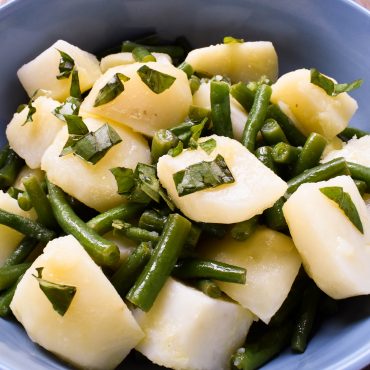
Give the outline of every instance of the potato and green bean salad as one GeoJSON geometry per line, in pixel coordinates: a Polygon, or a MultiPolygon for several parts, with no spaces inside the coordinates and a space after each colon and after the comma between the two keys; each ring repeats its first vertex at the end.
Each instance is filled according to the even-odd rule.
{"type": "Polygon", "coordinates": [[[288,346],[295,352],[304,352],[317,324],[335,312],[338,299],[370,294],[370,134],[348,125],[358,106],[348,93],[362,84],[361,79],[342,84],[314,68],[300,69],[278,76],[278,56],[271,41],[252,42],[228,36],[219,44],[192,50],[180,43],[164,44],[155,36],[126,42],[99,58],[61,39],[18,70],[18,77],[31,100],[20,106],[6,128],[7,143],[0,152],[0,317],[14,316],[23,326],[31,340],[78,369],[114,370],[133,349],[157,365],[180,370],[257,369],[288,346]]]}

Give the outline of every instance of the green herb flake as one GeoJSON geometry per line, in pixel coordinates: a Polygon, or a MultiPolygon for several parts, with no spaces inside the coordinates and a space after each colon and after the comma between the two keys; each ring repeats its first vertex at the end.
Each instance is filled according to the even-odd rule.
{"type": "Polygon", "coordinates": [[[58,118],[64,121],[66,121],[65,115],[66,116],[77,116],[79,113],[79,109],[81,104],[81,100],[77,98],[71,96],[69,97],[68,97],[64,103],[57,107],[56,107],[52,113],[58,118]]]}
{"type": "Polygon", "coordinates": [[[28,111],[26,119],[22,125],[23,127],[26,123],[31,122],[33,122],[33,116],[36,112],[36,109],[32,104],[34,101],[39,95],[39,89],[35,91],[31,97],[27,105],[24,105],[24,108],[20,110],[22,111],[25,107],[28,107],[29,110],[28,111]]]}
{"type": "Polygon", "coordinates": [[[201,135],[206,122],[207,122],[208,118],[204,118],[202,122],[198,124],[193,126],[190,128],[191,134],[191,136],[189,142],[189,147],[193,149],[196,149],[198,144],[197,143],[201,135]]]}
{"type": "Polygon", "coordinates": [[[336,96],[344,92],[349,92],[360,87],[364,80],[359,79],[349,83],[336,84],[329,78],[322,74],[315,68],[311,68],[310,73],[311,78],[310,82],[321,88],[330,96],[336,96]]]}
{"type": "Polygon", "coordinates": [[[59,72],[60,72],[56,77],[58,80],[68,78],[71,74],[75,66],[75,63],[73,58],[68,54],[58,49],[57,49],[61,56],[59,64],[59,72]]]}
{"type": "Polygon", "coordinates": [[[209,139],[198,144],[209,156],[211,154],[216,147],[217,144],[215,139],[211,138],[212,139],[209,139]]]}
{"type": "Polygon", "coordinates": [[[154,93],[159,94],[170,88],[176,79],[176,78],[167,74],[152,69],[147,66],[148,65],[144,65],[138,69],[137,73],[141,79],[154,93]]]}
{"type": "Polygon", "coordinates": [[[183,170],[176,172],[173,176],[177,191],[180,197],[208,188],[214,188],[223,184],[233,183],[235,181],[223,157],[219,154],[213,161],[203,161],[189,166],[183,170]]]}
{"type": "Polygon", "coordinates": [[[94,107],[97,107],[106,104],[114,99],[121,94],[124,90],[124,86],[123,82],[126,82],[130,80],[130,78],[121,73],[115,73],[112,78],[108,81],[104,87],[100,89],[94,103],[94,107]]]}
{"type": "Polygon", "coordinates": [[[118,188],[118,193],[121,195],[125,195],[129,194],[134,187],[136,183],[133,170],[130,168],[119,167],[115,167],[115,168],[110,169],[111,173],[114,175],[118,188]]]}
{"type": "Polygon", "coordinates": [[[64,316],[68,309],[77,291],[76,287],[72,286],[59,284],[55,283],[42,279],[42,275],[43,267],[38,267],[40,268],[36,268],[38,276],[33,275],[39,283],[40,288],[43,292],[52,305],[54,310],[60,315],[64,316]]]}
{"type": "Polygon", "coordinates": [[[241,39],[235,38],[231,36],[225,36],[223,39],[223,43],[226,44],[227,44],[244,43],[244,39],[241,39]]]}
{"type": "Polygon", "coordinates": [[[320,192],[330,199],[335,202],[344,213],[354,226],[362,233],[364,232],[362,223],[359,215],[355,205],[352,200],[350,195],[346,192],[344,192],[343,188],[338,186],[332,186],[334,187],[329,187],[319,188],[320,192]]]}
{"type": "Polygon", "coordinates": [[[70,96],[77,99],[81,99],[81,92],[79,78],[78,72],[76,68],[74,68],[72,72],[71,82],[70,91],[70,96]]]}
{"type": "Polygon", "coordinates": [[[179,141],[177,145],[173,148],[171,148],[168,152],[168,154],[172,156],[173,157],[175,157],[182,153],[183,149],[183,142],[181,141],[179,141]]]}

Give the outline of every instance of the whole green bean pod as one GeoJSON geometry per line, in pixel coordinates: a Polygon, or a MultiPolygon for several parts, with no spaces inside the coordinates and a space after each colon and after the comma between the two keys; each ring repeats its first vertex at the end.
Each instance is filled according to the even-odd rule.
{"type": "Polygon", "coordinates": [[[149,261],[135,283],[126,296],[129,301],[145,311],[148,311],[152,306],[157,296],[165,283],[175,264],[184,244],[191,226],[191,222],[178,214],[171,214],[168,218],[160,239],[149,261]]]}
{"type": "Polygon", "coordinates": [[[351,162],[347,162],[347,165],[349,169],[351,177],[358,180],[364,181],[367,185],[367,191],[370,191],[370,167],[368,167],[355,163],[351,162]]]}
{"type": "Polygon", "coordinates": [[[2,266],[0,269],[0,290],[3,290],[8,288],[12,286],[17,280],[20,276],[24,274],[27,269],[31,266],[31,263],[20,263],[22,264],[18,264],[9,266],[2,266]]]}
{"type": "Polygon", "coordinates": [[[275,163],[287,165],[291,164],[296,162],[300,153],[300,149],[283,142],[280,142],[275,145],[272,150],[272,157],[275,163]]]}
{"type": "Polygon", "coordinates": [[[271,87],[265,84],[261,84],[257,89],[253,105],[250,111],[244,128],[242,137],[241,142],[249,151],[254,152],[255,148],[255,144],[258,132],[260,131],[264,123],[272,91],[271,87]]]}
{"type": "Polygon", "coordinates": [[[135,48],[132,51],[132,55],[135,61],[138,62],[146,63],[149,62],[156,62],[156,58],[145,48],[140,46],[135,48]]]}
{"type": "Polygon", "coordinates": [[[148,231],[148,230],[133,226],[131,224],[118,220],[114,220],[112,225],[115,232],[122,235],[131,240],[139,242],[153,242],[155,245],[159,239],[159,234],[155,231],[148,231]]]}
{"type": "Polygon", "coordinates": [[[155,134],[152,140],[151,149],[151,154],[152,160],[155,164],[161,156],[166,154],[170,149],[175,147],[179,141],[176,135],[172,133],[172,131],[164,129],[159,129],[155,134]]]}
{"type": "Polygon", "coordinates": [[[2,168],[5,164],[8,156],[10,152],[10,149],[9,144],[5,144],[0,150],[0,168],[2,168]]]}
{"type": "Polygon", "coordinates": [[[272,148],[269,146],[262,146],[258,148],[257,148],[255,152],[255,156],[267,167],[271,169],[272,171],[277,172],[277,168],[272,156],[272,148]]]}
{"type": "Polygon", "coordinates": [[[259,215],[257,215],[247,220],[234,224],[232,228],[231,229],[231,234],[232,238],[239,241],[243,241],[250,237],[256,229],[259,221],[259,215]]]}
{"type": "Polygon", "coordinates": [[[222,292],[220,289],[212,280],[208,279],[200,279],[195,282],[195,287],[211,298],[219,298],[222,296],[222,292]]]}
{"type": "Polygon", "coordinates": [[[13,298],[18,284],[21,279],[22,279],[23,275],[19,277],[19,278],[15,284],[1,294],[0,295],[0,317],[4,317],[8,316],[11,312],[10,308],[10,304],[13,298]]]}
{"type": "Polygon", "coordinates": [[[134,42],[127,40],[122,43],[121,50],[123,52],[132,52],[135,48],[140,47],[141,47],[147,50],[151,53],[155,52],[160,53],[164,53],[170,55],[171,57],[176,59],[181,58],[184,56],[184,50],[182,47],[174,45],[167,45],[163,46],[157,45],[145,45],[134,42]]]}
{"type": "Polygon", "coordinates": [[[253,105],[255,94],[248,88],[246,84],[242,82],[238,82],[238,83],[231,86],[230,89],[230,93],[248,113],[251,109],[253,105]]]}
{"type": "Polygon", "coordinates": [[[213,130],[215,134],[221,136],[225,136],[233,138],[233,131],[232,127],[230,107],[229,86],[226,82],[212,80],[210,86],[211,115],[212,115],[213,130]]]}
{"type": "Polygon", "coordinates": [[[337,135],[340,139],[346,142],[353,138],[355,136],[358,138],[360,138],[367,135],[370,135],[370,133],[360,129],[352,127],[346,127],[342,132],[337,135]]]}
{"type": "Polygon", "coordinates": [[[271,118],[267,118],[261,129],[261,132],[264,140],[267,144],[272,145],[276,144],[280,142],[288,143],[288,141],[284,132],[276,120],[271,118]]]}
{"type": "Polygon", "coordinates": [[[39,242],[38,240],[33,238],[27,237],[25,237],[16,248],[6,259],[2,267],[11,266],[19,264],[23,262],[29,255],[32,252],[39,242]]]}
{"type": "Polygon", "coordinates": [[[17,176],[19,172],[24,165],[24,160],[17,155],[14,151],[10,149],[7,156],[6,160],[4,164],[0,169],[0,189],[6,188],[10,186],[14,183],[17,176]]]}
{"type": "Polygon", "coordinates": [[[112,266],[116,265],[120,257],[120,253],[118,247],[113,243],[103,238],[96,232],[86,225],[75,213],[64,197],[63,191],[55,185],[47,181],[49,196],[54,215],[58,223],[65,232],[74,236],[82,245],[96,263],[105,266],[112,266]]]}
{"type": "Polygon", "coordinates": [[[288,229],[288,226],[284,216],[282,208],[286,200],[287,199],[283,196],[277,200],[273,206],[265,210],[263,214],[266,225],[271,229],[284,232],[288,229]]]}

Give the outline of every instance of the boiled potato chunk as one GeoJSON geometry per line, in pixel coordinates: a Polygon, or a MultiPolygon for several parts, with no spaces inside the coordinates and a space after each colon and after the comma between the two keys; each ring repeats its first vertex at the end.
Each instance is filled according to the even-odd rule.
{"type": "Polygon", "coordinates": [[[94,55],[82,50],[81,49],[62,40],[56,42],[30,62],[22,66],[18,71],[18,76],[21,83],[30,97],[33,95],[36,90],[41,89],[49,91],[51,97],[57,100],[62,101],[70,95],[69,93],[71,82],[71,77],[57,80],[56,76],[59,75],[59,65],[61,56],[58,50],[65,52],[74,60],[78,73],[81,91],[83,92],[91,88],[96,79],[100,77],[101,73],[98,60],[94,55]]]}
{"type": "Polygon", "coordinates": [[[51,144],[59,130],[63,127],[64,123],[51,112],[61,104],[56,101],[40,95],[32,104],[36,111],[32,117],[33,121],[25,123],[29,110],[28,106],[19,113],[15,113],[6,130],[6,135],[10,145],[15,152],[26,161],[27,165],[32,169],[39,168],[41,164],[41,159],[47,147],[51,144]]]}
{"type": "Polygon", "coordinates": [[[293,121],[302,132],[307,135],[312,132],[316,132],[321,134],[330,140],[342,131],[346,126],[357,109],[357,102],[346,93],[342,93],[336,96],[330,96],[321,88],[310,82],[310,71],[306,69],[300,69],[295,71],[287,73],[280,77],[276,83],[272,87],[272,92],[271,101],[279,105],[285,113],[284,108],[286,105],[293,117],[293,121]]]}
{"type": "Polygon", "coordinates": [[[273,205],[276,200],[283,195],[287,187],[286,183],[263,164],[239,142],[230,138],[213,135],[209,137],[202,137],[199,142],[213,139],[217,142],[215,149],[209,154],[199,147],[195,150],[187,149],[177,156],[165,155],[159,158],[157,169],[159,179],[175,204],[186,216],[195,221],[204,222],[229,224],[246,220],[262,212],[273,205]],[[223,157],[236,182],[202,190],[180,197],[173,179],[173,174],[191,165],[204,161],[212,161],[219,154],[223,157]]]}
{"type": "Polygon", "coordinates": [[[276,52],[272,43],[264,41],[258,41],[256,42],[235,43],[227,44],[219,44],[193,50],[187,55],[186,62],[193,66],[195,71],[212,76],[217,75],[227,76],[234,82],[244,81],[242,82],[257,81],[264,75],[273,82],[277,79],[278,73],[278,60],[276,52]]]}
{"type": "MultiPolygon", "coordinates": [[[[23,238],[25,236],[13,229],[4,225],[0,225],[0,267],[2,266],[6,259],[14,250],[18,245],[23,238]]],[[[0,190],[0,209],[2,210],[35,220],[36,218],[36,214],[33,209],[29,211],[23,211],[18,205],[17,200],[13,199],[10,195],[0,190]]]]}
{"type": "MultiPolygon", "coordinates": [[[[230,116],[232,124],[233,134],[236,139],[240,140],[242,136],[245,124],[247,120],[247,115],[243,107],[230,95],[230,116]]],[[[193,96],[193,104],[210,110],[211,109],[210,96],[210,82],[202,82],[199,88],[193,96]]]]}
{"type": "Polygon", "coordinates": [[[344,142],[338,137],[336,136],[329,141],[328,142],[322,154],[322,158],[325,158],[330,152],[339,150],[343,148],[344,142]]]}
{"type": "Polygon", "coordinates": [[[348,161],[353,162],[370,168],[370,135],[367,135],[360,138],[353,138],[346,143],[342,149],[334,150],[330,152],[323,158],[322,162],[326,162],[339,157],[344,157],[348,161]]]}
{"type": "Polygon", "coordinates": [[[24,327],[32,340],[64,360],[80,368],[99,369],[105,370],[115,368],[138,342],[143,337],[143,333],[127,307],[104,274],[74,237],[70,235],[49,242],[42,255],[38,257],[26,273],[18,285],[11,306],[12,311],[17,319],[24,327]],[[39,286],[38,282],[33,275],[37,275],[36,268],[43,267],[42,278],[53,283],[62,284],[76,287],[76,292],[66,313],[62,316],[55,311],[51,303],[39,286]]]}
{"type": "Polygon", "coordinates": [[[175,369],[194,370],[223,370],[229,369],[230,356],[243,342],[253,320],[253,316],[249,311],[234,303],[213,299],[200,292],[173,279],[169,278],[156,300],[150,311],[146,313],[137,308],[134,312],[135,318],[145,333],[145,337],[135,348],[153,362],[160,365],[175,369]]]}
{"type": "Polygon", "coordinates": [[[153,136],[155,132],[162,128],[169,128],[183,121],[187,115],[192,101],[192,97],[187,77],[185,73],[170,64],[165,64],[157,62],[144,63],[152,69],[176,78],[176,79],[170,87],[161,93],[157,94],[150,89],[141,79],[136,71],[145,64],[141,63],[135,63],[111,68],[95,83],[93,88],[81,106],[81,111],[101,117],[105,119],[109,119],[130,127],[135,131],[142,133],[149,136],[153,136]],[[131,79],[124,83],[124,91],[111,101],[98,107],[94,107],[95,100],[99,92],[116,73],[121,73],[131,79]]]}
{"type": "MultiPolygon", "coordinates": [[[[122,139],[122,142],[110,148],[103,158],[94,165],[72,154],[69,154],[61,157],[60,154],[68,138],[67,126],[59,132],[54,141],[46,151],[42,159],[42,168],[47,174],[49,181],[59,186],[67,193],[71,195],[90,207],[102,212],[123,202],[123,197],[117,193],[117,185],[114,177],[110,170],[111,168],[120,166],[135,169],[138,162],[146,163],[150,163],[150,152],[148,144],[142,136],[123,126],[110,123],[122,139]]],[[[84,121],[90,131],[95,131],[108,121],[91,118],[85,118],[84,121]]]]}
{"type": "Polygon", "coordinates": [[[220,240],[213,240],[201,249],[201,253],[207,258],[243,267],[247,270],[246,281],[245,285],[232,283],[218,282],[216,283],[226,294],[260,318],[263,322],[268,323],[283,303],[289,292],[301,265],[301,259],[290,237],[265,227],[259,227],[246,241],[237,241],[229,235],[220,240]]]}
{"type": "Polygon", "coordinates": [[[283,210],[293,240],[302,258],[306,271],[323,291],[333,298],[338,299],[370,293],[370,216],[367,212],[365,204],[351,178],[347,176],[340,176],[329,180],[316,183],[309,183],[301,185],[291,196],[285,204],[283,210]],[[319,191],[321,187],[338,186],[343,188],[350,196],[356,207],[363,225],[364,235],[357,229],[336,203],[328,198],[319,191]]]}
{"type": "MultiPolygon", "coordinates": [[[[131,64],[136,62],[131,52],[123,52],[119,53],[111,54],[101,59],[100,66],[102,73],[104,73],[110,68],[115,67],[121,65],[131,64]]],[[[155,53],[155,52],[151,54],[156,58],[156,61],[161,63],[168,64],[172,64],[172,59],[168,54],[162,53],[155,53]]]]}

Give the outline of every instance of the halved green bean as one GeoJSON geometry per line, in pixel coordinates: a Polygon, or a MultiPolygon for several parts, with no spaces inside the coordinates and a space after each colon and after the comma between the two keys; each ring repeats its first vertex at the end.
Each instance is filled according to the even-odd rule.
{"type": "Polygon", "coordinates": [[[257,215],[247,220],[234,224],[232,228],[231,229],[231,235],[234,239],[239,241],[243,241],[250,237],[256,229],[259,221],[259,215],[257,215]]]}
{"type": "Polygon", "coordinates": [[[21,279],[22,279],[23,275],[22,275],[15,284],[1,294],[0,295],[0,317],[5,317],[9,315],[11,313],[10,304],[13,298],[18,284],[21,279]]]}
{"type": "Polygon", "coordinates": [[[222,296],[222,292],[218,286],[211,280],[207,279],[200,279],[195,282],[195,287],[211,298],[219,298],[222,296]]]}
{"type": "Polygon", "coordinates": [[[280,142],[275,145],[272,150],[272,157],[275,163],[287,165],[291,164],[296,162],[301,151],[300,149],[283,142],[280,142]]]}
{"type": "Polygon", "coordinates": [[[266,116],[268,118],[272,118],[277,121],[284,132],[290,144],[297,146],[303,146],[306,140],[306,138],[289,118],[289,117],[285,115],[277,105],[272,104],[268,107],[266,116]]]}
{"type": "Polygon", "coordinates": [[[114,220],[112,225],[115,232],[122,235],[131,240],[139,242],[153,242],[155,245],[159,239],[159,234],[155,231],[148,231],[148,230],[133,226],[129,223],[118,220],[114,220]]]}
{"type": "Polygon", "coordinates": [[[135,48],[140,47],[147,49],[151,53],[155,52],[160,53],[164,53],[169,55],[173,58],[177,58],[175,59],[182,58],[184,55],[184,50],[182,47],[174,45],[167,45],[163,46],[155,45],[148,45],[138,44],[138,43],[127,40],[122,43],[121,50],[123,52],[132,52],[135,48]]]}
{"type": "Polygon", "coordinates": [[[170,149],[175,147],[179,141],[176,135],[172,133],[172,131],[164,129],[159,129],[155,134],[152,140],[151,149],[151,156],[154,163],[158,161],[159,157],[166,154],[170,149]]]}
{"type": "Polygon", "coordinates": [[[0,169],[0,189],[3,189],[8,187],[12,185],[14,182],[19,172],[24,165],[24,160],[17,155],[14,151],[10,149],[5,162],[3,166],[0,169]]]}
{"type": "Polygon", "coordinates": [[[32,202],[27,191],[24,191],[19,193],[17,199],[18,205],[21,209],[25,211],[29,211],[33,206],[32,202]]]}
{"type": "Polygon", "coordinates": [[[22,263],[29,255],[32,252],[39,242],[39,241],[33,238],[27,237],[25,237],[16,248],[6,259],[4,262],[3,267],[10,266],[22,263]]]}
{"type": "Polygon", "coordinates": [[[112,276],[111,281],[113,285],[123,299],[127,293],[135,282],[149,260],[152,253],[152,249],[149,242],[143,242],[130,253],[126,260],[122,262],[122,263],[117,270],[112,276]]]}
{"type": "Polygon", "coordinates": [[[114,266],[119,261],[120,255],[118,247],[113,243],[103,238],[95,231],[85,224],[75,213],[71,207],[67,202],[61,189],[48,181],[47,183],[50,200],[54,215],[58,223],[65,232],[74,236],[82,245],[96,263],[105,266],[114,266]]]}
{"type": "Polygon", "coordinates": [[[261,129],[261,132],[264,140],[267,144],[272,145],[276,144],[280,142],[288,143],[288,141],[284,132],[276,120],[271,118],[267,118],[261,129]]]}
{"type": "Polygon", "coordinates": [[[172,270],[172,274],[177,277],[187,279],[201,278],[204,279],[211,279],[240,284],[245,284],[246,278],[246,272],[245,268],[225,263],[212,260],[194,259],[183,259],[176,264],[172,270]]]}
{"type": "Polygon", "coordinates": [[[145,48],[140,46],[135,48],[132,51],[132,55],[135,61],[138,62],[144,62],[142,63],[151,62],[156,62],[156,58],[145,48]]]}
{"type": "Polygon", "coordinates": [[[191,227],[191,222],[178,214],[171,214],[168,218],[160,239],[149,261],[135,283],[126,296],[129,301],[145,311],[148,311],[152,306],[157,296],[165,283],[173,268],[181,251],[191,227]]]}
{"type": "Polygon", "coordinates": [[[5,144],[0,150],[0,168],[2,168],[5,164],[8,156],[10,152],[10,149],[9,144],[5,144]]]}
{"type": "Polygon", "coordinates": [[[262,146],[258,148],[257,148],[255,152],[255,156],[266,166],[276,173],[277,170],[276,165],[273,159],[272,154],[272,148],[269,146],[262,146]]]}
{"type": "Polygon", "coordinates": [[[311,168],[318,165],[323,152],[327,144],[327,140],[322,135],[313,132],[308,136],[296,163],[293,169],[293,175],[295,176],[301,173],[307,169],[311,168]]]}
{"type": "Polygon", "coordinates": [[[272,91],[271,87],[265,84],[261,84],[257,89],[253,105],[250,111],[244,128],[242,137],[241,142],[249,151],[254,152],[257,135],[261,129],[264,123],[272,91]]]}
{"type": "Polygon", "coordinates": [[[187,76],[189,80],[194,73],[194,70],[192,66],[188,63],[184,61],[184,62],[181,63],[177,68],[183,71],[187,76]]]}
{"type": "Polygon", "coordinates": [[[57,228],[57,223],[54,216],[50,203],[37,177],[35,176],[29,176],[23,179],[23,184],[33,206],[36,212],[38,217],[38,221],[47,227],[53,229],[57,228]]]}
{"type": "Polygon", "coordinates": [[[349,169],[351,177],[358,180],[364,181],[367,185],[367,191],[370,191],[370,167],[368,167],[355,163],[351,162],[347,162],[347,165],[349,169]]]}
{"type": "Polygon", "coordinates": [[[370,135],[370,133],[360,129],[352,127],[346,127],[342,132],[337,135],[340,139],[347,142],[355,136],[358,138],[360,138],[367,135],[370,135]]]}
{"type": "Polygon", "coordinates": [[[247,112],[249,112],[252,108],[255,95],[247,86],[244,82],[240,82],[236,84],[235,84],[230,87],[230,93],[247,112]]]}
{"type": "Polygon", "coordinates": [[[17,280],[20,276],[24,274],[27,269],[31,266],[31,263],[20,263],[22,264],[18,264],[9,266],[4,266],[0,268],[0,290],[3,290],[8,288],[12,286],[17,280]]]}
{"type": "Polygon", "coordinates": [[[48,229],[40,223],[36,222],[24,217],[8,212],[4,210],[0,209],[0,224],[5,225],[18,231],[23,234],[44,242],[47,242],[51,240],[56,236],[55,232],[48,229]]]}
{"type": "Polygon", "coordinates": [[[225,136],[233,138],[233,131],[232,127],[230,107],[229,86],[226,82],[212,80],[210,86],[211,115],[212,115],[213,130],[215,134],[221,136],[225,136]]]}

